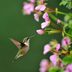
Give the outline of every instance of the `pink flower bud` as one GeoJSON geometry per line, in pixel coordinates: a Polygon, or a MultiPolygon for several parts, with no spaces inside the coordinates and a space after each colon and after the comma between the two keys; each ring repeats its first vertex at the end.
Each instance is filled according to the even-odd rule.
{"type": "Polygon", "coordinates": [[[40,29],[35,31],[40,35],[42,35],[46,32],[44,30],[40,29]]]}
{"type": "Polygon", "coordinates": [[[64,72],[72,72],[72,64],[70,64],[66,67],[66,71],[64,72]]]}
{"type": "Polygon", "coordinates": [[[29,15],[34,11],[34,5],[31,3],[24,3],[23,9],[23,13],[29,15]]]}
{"type": "Polygon", "coordinates": [[[67,70],[66,70],[63,72],[71,72],[67,70]]]}
{"type": "Polygon", "coordinates": [[[60,46],[59,42],[56,46],[56,50],[59,51],[60,47],[60,46]]]}
{"type": "Polygon", "coordinates": [[[44,5],[39,5],[35,7],[35,10],[44,11],[46,8],[46,6],[44,5]]]}
{"type": "Polygon", "coordinates": [[[57,63],[57,55],[55,54],[50,56],[50,60],[55,67],[57,63]]]}
{"type": "Polygon", "coordinates": [[[38,70],[41,72],[46,72],[46,68],[42,67],[38,70]]]}
{"type": "Polygon", "coordinates": [[[42,67],[46,67],[48,63],[48,60],[47,59],[43,59],[40,63],[41,68],[42,67]]]}
{"type": "Polygon", "coordinates": [[[46,72],[47,70],[48,64],[48,60],[44,59],[40,62],[40,67],[39,71],[42,72],[46,72]]]}
{"type": "Polygon", "coordinates": [[[64,37],[62,40],[62,47],[64,47],[71,44],[71,41],[69,37],[64,37]]]}
{"type": "Polygon", "coordinates": [[[57,24],[61,23],[61,20],[59,19],[57,19],[57,24]]]}
{"type": "Polygon", "coordinates": [[[43,22],[41,25],[42,30],[43,29],[47,27],[48,25],[49,27],[50,21],[45,21],[47,22],[43,22]]]}
{"type": "Polygon", "coordinates": [[[48,44],[47,43],[44,47],[43,55],[44,53],[44,55],[48,53],[51,49],[50,45],[48,44]]]}
{"type": "Polygon", "coordinates": [[[38,23],[39,21],[39,15],[38,14],[34,14],[34,18],[38,23]]]}
{"type": "Polygon", "coordinates": [[[35,0],[30,0],[31,3],[35,3],[35,0]]]}
{"type": "Polygon", "coordinates": [[[43,19],[45,19],[45,21],[50,21],[49,17],[47,12],[46,11],[43,15],[43,19]]]}

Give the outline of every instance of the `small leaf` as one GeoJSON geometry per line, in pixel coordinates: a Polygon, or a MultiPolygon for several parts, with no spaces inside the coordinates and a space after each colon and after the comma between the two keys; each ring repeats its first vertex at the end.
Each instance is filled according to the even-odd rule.
{"type": "Polygon", "coordinates": [[[64,18],[64,22],[65,20],[66,22],[72,18],[72,13],[67,14],[64,18]]]}
{"type": "Polygon", "coordinates": [[[63,58],[63,63],[67,64],[71,64],[72,62],[72,55],[70,55],[63,58]]]}
{"type": "Polygon", "coordinates": [[[68,34],[70,34],[72,38],[72,30],[72,29],[69,29],[68,34]]]}
{"type": "Polygon", "coordinates": [[[72,30],[72,20],[69,20],[69,28],[71,28],[72,30]]]}
{"type": "Polygon", "coordinates": [[[67,7],[65,8],[71,9],[72,7],[72,0],[62,0],[59,5],[61,6],[62,5],[67,7]]]}
{"type": "Polygon", "coordinates": [[[51,67],[49,70],[49,72],[64,72],[63,69],[61,69],[57,67],[51,67]]]}
{"type": "Polygon", "coordinates": [[[67,1],[63,1],[59,4],[62,5],[66,5],[67,3],[67,1]]]}

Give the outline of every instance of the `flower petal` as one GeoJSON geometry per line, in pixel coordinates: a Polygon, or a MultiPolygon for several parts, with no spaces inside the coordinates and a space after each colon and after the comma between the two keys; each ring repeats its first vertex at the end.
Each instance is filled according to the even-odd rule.
{"type": "Polygon", "coordinates": [[[60,24],[61,22],[61,20],[59,19],[57,19],[57,24],[60,24]]]}
{"type": "Polygon", "coordinates": [[[44,30],[40,29],[35,31],[40,35],[42,35],[46,32],[44,30]]]}
{"type": "Polygon", "coordinates": [[[38,23],[39,21],[39,15],[38,14],[34,14],[34,18],[38,23]]]}
{"type": "Polygon", "coordinates": [[[69,64],[66,68],[67,71],[72,72],[72,64],[69,64]]]}
{"type": "Polygon", "coordinates": [[[29,15],[34,11],[34,5],[31,3],[24,3],[23,9],[23,13],[29,15]]]}
{"type": "Polygon", "coordinates": [[[60,46],[59,42],[56,46],[56,50],[59,51],[60,47],[60,46]]]}
{"type": "Polygon", "coordinates": [[[55,54],[50,56],[50,60],[55,67],[57,63],[57,55],[55,54]]]}
{"type": "Polygon", "coordinates": [[[31,3],[35,3],[35,0],[30,0],[31,3]]]}
{"type": "Polygon", "coordinates": [[[46,72],[48,67],[49,62],[48,61],[47,59],[43,59],[40,63],[40,67],[39,71],[42,72],[46,72]]]}
{"type": "Polygon", "coordinates": [[[46,21],[46,22],[41,23],[41,28],[43,29],[47,27],[48,25],[49,27],[50,21],[46,21]]]}
{"type": "Polygon", "coordinates": [[[43,19],[45,19],[45,21],[50,21],[49,17],[47,12],[46,11],[43,15],[43,19]]]}
{"type": "Polygon", "coordinates": [[[44,55],[48,53],[51,49],[50,45],[48,44],[47,43],[44,47],[43,55],[44,53],[44,55]]]}
{"type": "Polygon", "coordinates": [[[45,5],[41,5],[40,11],[44,11],[46,8],[46,6],[45,5]]]}
{"type": "Polygon", "coordinates": [[[62,40],[62,47],[66,46],[71,44],[71,41],[69,37],[64,37],[62,40]]]}
{"type": "Polygon", "coordinates": [[[45,5],[39,5],[35,7],[35,10],[44,11],[46,7],[45,5]]]}

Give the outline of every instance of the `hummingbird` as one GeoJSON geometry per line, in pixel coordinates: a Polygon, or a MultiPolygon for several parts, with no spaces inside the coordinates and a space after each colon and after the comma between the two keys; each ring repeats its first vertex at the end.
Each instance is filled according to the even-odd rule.
{"type": "Polygon", "coordinates": [[[17,59],[23,56],[29,51],[29,47],[30,39],[32,37],[25,37],[22,42],[16,40],[12,38],[10,38],[11,42],[18,48],[18,51],[14,59],[16,60],[17,59]]]}

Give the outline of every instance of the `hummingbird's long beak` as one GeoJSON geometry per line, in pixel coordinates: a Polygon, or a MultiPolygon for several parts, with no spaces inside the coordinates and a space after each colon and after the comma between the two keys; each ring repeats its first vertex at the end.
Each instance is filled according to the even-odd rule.
{"type": "Polygon", "coordinates": [[[31,36],[30,35],[29,39],[33,38],[36,34],[35,34],[31,36]]]}

